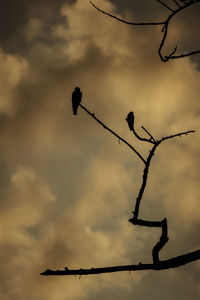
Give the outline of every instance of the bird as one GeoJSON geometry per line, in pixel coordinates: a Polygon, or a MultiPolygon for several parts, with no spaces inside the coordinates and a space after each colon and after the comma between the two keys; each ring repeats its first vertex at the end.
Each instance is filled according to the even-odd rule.
{"type": "Polygon", "coordinates": [[[129,112],[127,116],[126,120],[128,124],[130,131],[133,131],[134,121],[134,117],[135,119],[134,114],[133,112],[129,112]]]}
{"type": "Polygon", "coordinates": [[[82,92],[81,92],[79,87],[75,87],[75,89],[72,94],[72,103],[73,115],[77,115],[78,106],[80,105],[82,96],[82,92]]]}

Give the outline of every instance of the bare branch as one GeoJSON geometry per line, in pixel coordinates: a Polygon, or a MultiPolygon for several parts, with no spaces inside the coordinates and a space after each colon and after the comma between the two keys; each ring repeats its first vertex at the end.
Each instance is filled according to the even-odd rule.
{"type": "Polygon", "coordinates": [[[187,0],[189,1],[184,0],[180,1],[184,4],[182,6],[175,0],[173,0],[176,4],[179,7],[175,10],[173,10],[162,1],[160,0],[155,0],[158,2],[162,5],[164,6],[172,12],[169,15],[166,20],[159,22],[129,22],[117,17],[114,15],[110,14],[94,5],[94,4],[91,0],[90,2],[96,10],[108,16],[126,24],[136,26],[143,26],[148,25],[146,26],[157,25],[164,25],[162,28],[161,32],[163,32],[163,36],[161,40],[160,45],[158,49],[158,53],[162,61],[165,62],[169,61],[171,59],[175,59],[182,58],[198,54],[200,53],[200,50],[192,51],[185,53],[177,55],[174,55],[177,49],[177,46],[173,51],[173,52],[168,55],[163,56],[162,53],[162,49],[165,43],[167,37],[168,29],[169,24],[171,20],[176,14],[194,4],[199,2],[200,0],[187,0]]]}
{"type": "Polygon", "coordinates": [[[135,220],[136,219],[138,218],[140,203],[141,200],[143,196],[147,181],[148,173],[151,161],[152,158],[154,154],[156,149],[160,143],[160,141],[156,142],[155,143],[151,150],[147,159],[143,173],[143,178],[141,187],[137,198],[136,199],[135,210],[133,212],[135,220]]]}
{"type": "Polygon", "coordinates": [[[135,26],[139,25],[138,26],[144,25],[145,27],[145,25],[149,26],[154,25],[161,25],[165,23],[163,22],[129,22],[117,17],[116,16],[109,13],[103,10],[102,10],[96,6],[95,5],[91,0],[90,2],[95,9],[104,14],[121,22],[129,25],[137,25],[135,26]]]}
{"type": "Polygon", "coordinates": [[[181,7],[181,5],[175,0],[172,1],[179,7],[181,7]]]}
{"type": "Polygon", "coordinates": [[[158,141],[162,142],[168,139],[170,139],[176,137],[181,137],[182,135],[186,135],[192,133],[196,132],[194,131],[196,130],[190,130],[188,131],[179,133],[165,137],[164,137],[160,140],[158,141]]]}
{"type": "Polygon", "coordinates": [[[82,269],[75,269],[69,270],[71,269],[66,268],[63,270],[52,270],[48,269],[40,274],[41,275],[49,276],[56,275],[60,275],[58,276],[65,275],[79,275],[77,276],[89,275],[107,273],[117,272],[124,271],[131,271],[152,270],[162,270],[179,267],[192,262],[200,259],[200,250],[197,250],[192,252],[168,259],[166,260],[160,261],[157,263],[144,264],[140,263],[136,265],[126,265],[100,268],[82,269]]]}
{"type": "Polygon", "coordinates": [[[121,137],[108,127],[102,122],[92,113],[85,107],[81,104],[80,103],[80,107],[84,110],[94,119],[105,129],[111,133],[119,139],[117,140],[119,140],[126,144],[143,162],[144,163],[146,163],[145,159],[142,156],[137,150],[124,139],[121,137]]]}
{"type": "Polygon", "coordinates": [[[133,212],[135,220],[136,219],[138,218],[139,212],[140,203],[144,193],[146,186],[148,175],[150,164],[153,157],[156,149],[163,141],[174,138],[175,137],[181,137],[182,135],[186,135],[190,133],[194,133],[195,132],[194,130],[190,130],[190,131],[183,132],[168,136],[161,138],[161,139],[154,142],[154,145],[150,151],[150,152],[146,161],[145,166],[143,173],[143,178],[140,190],[137,198],[136,199],[135,209],[133,212]]]}
{"type": "Polygon", "coordinates": [[[159,258],[159,253],[160,251],[168,241],[169,240],[168,236],[167,219],[165,218],[161,223],[162,233],[159,241],[153,248],[152,255],[154,264],[155,263],[159,263],[160,259],[159,258]]]}
{"type": "Polygon", "coordinates": [[[166,56],[163,58],[166,59],[162,61],[166,61],[170,59],[175,59],[182,58],[198,54],[200,53],[200,50],[196,50],[198,51],[194,51],[187,53],[178,55],[174,55],[166,56]]]}
{"type": "Polygon", "coordinates": [[[160,0],[155,0],[169,10],[173,12],[175,11],[173,10],[163,2],[160,0]]]}

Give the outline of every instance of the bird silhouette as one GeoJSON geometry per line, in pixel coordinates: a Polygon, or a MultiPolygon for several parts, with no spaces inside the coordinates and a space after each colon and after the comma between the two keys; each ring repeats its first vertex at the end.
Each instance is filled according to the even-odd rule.
{"type": "Polygon", "coordinates": [[[73,115],[77,115],[78,106],[80,105],[82,96],[82,92],[81,92],[79,87],[75,87],[75,89],[72,94],[72,103],[73,115]]]}
{"type": "Polygon", "coordinates": [[[134,121],[134,113],[133,112],[129,112],[129,114],[127,116],[126,120],[128,124],[130,131],[133,131],[134,121]]]}

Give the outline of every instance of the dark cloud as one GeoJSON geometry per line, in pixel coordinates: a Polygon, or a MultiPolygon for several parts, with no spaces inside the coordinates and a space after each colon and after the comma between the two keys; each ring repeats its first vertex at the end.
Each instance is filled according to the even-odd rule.
{"type": "Polygon", "coordinates": [[[26,0],[12,1],[8,1],[2,1],[0,5],[0,47],[11,53],[26,53],[26,51],[29,46],[26,41],[24,37],[24,29],[26,25],[31,18],[36,18],[40,20],[44,21],[46,28],[46,33],[48,33],[48,26],[63,20],[60,14],[60,9],[63,4],[67,2],[72,4],[75,0],[60,0],[56,1],[46,0],[41,1],[37,0],[36,1],[26,0]]]}

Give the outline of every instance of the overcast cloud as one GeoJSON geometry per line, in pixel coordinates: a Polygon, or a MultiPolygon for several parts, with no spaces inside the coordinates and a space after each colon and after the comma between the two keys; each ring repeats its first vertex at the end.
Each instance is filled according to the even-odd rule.
{"type": "MultiPolygon", "coordinates": [[[[45,277],[38,275],[46,269],[81,268],[97,267],[144,262],[151,262],[151,252],[160,235],[159,230],[132,226],[129,222],[141,181],[143,164],[128,148],[104,130],[79,108],[77,117],[72,115],[71,96],[74,86],[80,86],[83,93],[83,104],[105,123],[130,142],[146,157],[149,151],[148,145],[136,141],[128,129],[125,120],[128,111],[135,111],[137,130],[143,134],[139,126],[143,125],[157,138],[181,131],[195,129],[196,133],[162,143],[153,159],[147,189],[141,204],[141,218],[160,220],[167,216],[169,228],[169,242],[160,254],[163,259],[188,252],[200,248],[199,227],[199,171],[200,165],[199,146],[200,86],[199,57],[195,57],[162,63],[156,53],[162,36],[159,28],[136,28],[119,23],[97,12],[86,0],[66,1],[21,1],[7,1],[1,4],[0,15],[1,24],[0,37],[0,167],[0,298],[4,300],[34,300],[131,299],[196,300],[200,298],[199,279],[200,265],[198,261],[175,270],[110,274],[78,278],[70,277],[45,277]]],[[[169,11],[154,1],[96,1],[101,8],[130,20],[139,19],[164,19],[169,11]]],[[[200,46],[197,22],[200,6],[174,20],[169,30],[169,36],[164,51],[168,52],[176,43],[181,50],[200,46]]]]}

